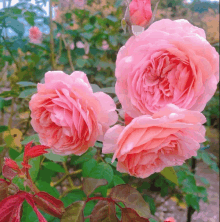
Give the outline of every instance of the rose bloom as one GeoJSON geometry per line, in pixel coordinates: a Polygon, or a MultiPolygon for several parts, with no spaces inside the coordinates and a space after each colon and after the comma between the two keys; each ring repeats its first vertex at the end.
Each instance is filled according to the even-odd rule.
{"type": "Polygon", "coordinates": [[[134,25],[138,25],[144,27],[148,24],[151,19],[152,15],[151,5],[151,1],[149,0],[132,0],[132,1],[129,5],[129,11],[131,23],[134,25]]]}
{"type": "Polygon", "coordinates": [[[104,93],[100,92],[93,93],[91,86],[88,81],[86,74],[80,71],[75,71],[70,76],[61,71],[50,71],[45,74],[45,84],[38,84],[37,88],[38,92],[32,96],[29,106],[31,111],[31,123],[34,129],[39,135],[41,144],[51,147],[53,152],[60,155],[67,155],[71,154],[80,155],[87,151],[89,147],[93,146],[96,140],[102,140],[107,129],[117,121],[116,105],[111,97],[104,93]]]}
{"type": "Polygon", "coordinates": [[[39,29],[38,27],[34,26],[29,29],[29,34],[30,42],[36,44],[40,44],[42,41],[42,33],[39,29]]]}
{"type": "Polygon", "coordinates": [[[74,0],[74,6],[75,4],[76,8],[81,8],[79,9],[85,8],[83,7],[87,4],[87,0],[74,0]]]}
{"type": "Polygon", "coordinates": [[[205,128],[202,124],[206,121],[204,115],[197,111],[190,111],[185,109],[181,109],[173,104],[169,104],[153,115],[144,115],[135,118],[126,126],[116,125],[108,130],[105,135],[103,145],[103,153],[114,153],[112,161],[118,158],[117,169],[119,171],[128,173],[133,176],[141,178],[145,178],[156,172],[160,172],[166,167],[178,165],[182,165],[186,159],[197,155],[197,151],[200,147],[200,143],[205,142],[205,128]]]}
{"type": "Polygon", "coordinates": [[[164,222],[176,222],[176,220],[172,217],[168,217],[170,218],[166,218],[164,222]]]}
{"type": "Polygon", "coordinates": [[[167,104],[172,103],[182,108],[198,111],[202,111],[215,92],[219,81],[219,55],[213,46],[211,46],[207,40],[203,29],[194,26],[187,21],[182,19],[174,21],[168,19],[164,19],[154,23],[145,31],[139,35],[131,37],[123,47],[119,51],[116,62],[116,93],[126,113],[133,118],[143,114],[152,114],[156,112],[167,104]]]}
{"type": "Polygon", "coordinates": [[[109,48],[108,42],[105,40],[102,42],[102,49],[104,50],[108,50],[109,48]]]}

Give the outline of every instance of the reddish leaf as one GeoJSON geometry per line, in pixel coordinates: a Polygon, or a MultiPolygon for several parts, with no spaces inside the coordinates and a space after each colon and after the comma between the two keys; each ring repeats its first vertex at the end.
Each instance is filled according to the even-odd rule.
{"type": "Polygon", "coordinates": [[[5,198],[7,197],[8,191],[8,186],[9,186],[8,182],[3,179],[0,179],[0,202],[5,198]]]}
{"type": "Polygon", "coordinates": [[[12,180],[17,174],[17,172],[16,172],[8,166],[4,165],[3,165],[2,169],[2,173],[4,177],[10,180],[12,180]]]}
{"type": "Polygon", "coordinates": [[[139,192],[134,188],[126,184],[120,184],[122,185],[118,185],[112,188],[110,193],[109,196],[111,198],[115,201],[118,202],[123,202],[126,207],[134,209],[141,217],[148,218],[150,217],[150,209],[148,205],[143,198],[139,192]]]}
{"type": "Polygon", "coordinates": [[[25,147],[24,156],[22,164],[24,168],[28,168],[32,167],[28,164],[29,159],[37,157],[46,153],[48,152],[45,150],[50,148],[47,146],[42,145],[38,145],[31,147],[32,143],[33,142],[29,142],[25,147]]]}
{"type": "Polygon", "coordinates": [[[20,222],[20,212],[22,205],[23,202],[25,198],[23,196],[17,195],[13,195],[3,199],[0,203],[0,222],[12,221],[16,222],[20,222]]]}
{"type": "Polygon", "coordinates": [[[83,211],[85,205],[85,201],[76,201],[65,209],[65,213],[63,215],[61,219],[61,222],[84,222],[84,218],[83,211]]]}
{"type": "Polygon", "coordinates": [[[34,201],[38,208],[39,208],[45,212],[55,217],[61,218],[63,213],[65,212],[64,206],[63,202],[59,200],[45,192],[39,192],[33,196],[34,201]]]}
{"type": "Polygon", "coordinates": [[[83,181],[83,189],[84,193],[88,196],[90,196],[90,194],[92,194],[95,189],[101,186],[107,185],[108,184],[107,180],[103,179],[86,178],[85,178],[83,181]]]}
{"type": "Polygon", "coordinates": [[[115,204],[111,202],[109,202],[105,200],[100,200],[95,206],[93,210],[90,218],[90,222],[119,222],[119,219],[116,217],[115,204]]]}
{"type": "Polygon", "coordinates": [[[12,221],[15,222],[20,222],[21,212],[22,205],[24,200],[26,200],[32,207],[37,215],[38,216],[39,222],[47,222],[40,212],[38,210],[34,203],[33,198],[32,200],[32,195],[23,191],[22,191],[18,193],[18,194],[10,196],[4,199],[0,202],[0,222],[12,221]]]}
{"type": "Polygon", "coordinates": [[[145,218],[139,216],[136,211],[130,208],[122,208],[121,211],[122,211],[122,215],[121,222],[129,222],[133,221],[138,222],[149,222],[149,220],[145,218]]]}

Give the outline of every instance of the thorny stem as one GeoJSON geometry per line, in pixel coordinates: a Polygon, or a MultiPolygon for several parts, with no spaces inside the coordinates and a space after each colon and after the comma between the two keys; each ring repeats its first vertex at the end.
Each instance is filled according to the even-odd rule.
{"type": "Polygon", "coordinates": [[[29,173],[29,169],[26,169],[26,174],[27,178],[30,183],[30,186],[29,186],[32,192],[36,193],[41,192],[39,190],[33,182],[29,173]]]}
{"type": "Polygon", "coordinates": [[[81,168],[80,170],[74,171],[75,172],[65,174],[61,179],[54,183],[52,181],[51,186],[56,187],[57,186],[62,182],[69,176],[75,175],[82,172],[81,168]]]}
{"type": "MultiPolygon", "coordinates": [[[[18,71],[19,69],[20,71],[20,65],[19,64],[15,58],[9,47],[8,46],[6,42],[5,44],[6,48],[14,61],[18,71]]],[[[5,42],[5,39],[2,35],[2,37],[5,42]]]]}
{"type": "Polygon", "coordinates": [[[71,178],[69,174],[69,172],[65,162],[62,163],[68,178],[69,183],[72,189],[73,188],[75,187],[71,178]]]}
{"type": "Polygon", "coordinates": [[[76,187],[70,188],[65,191],[60,195],[59,199],[62,199],[65,195],[74,190],[77,190],[82,188],[82,186],[81,185],[76,187]]]}
{"type": "Polygon", "coordinates": [[[75,70],[72,62],[70,48],[66,42],[64,36],[62,36],[63,41],[65,46],[67,50],[67,54],[68,58],[72,71],[74,71],[75,70]]]}
{"type": "Polygon", "coordinates": [[[31,118],[31,114],[30,113],[26,124],[25,130],[23,134],[24,135],[28,132],[30,125],[31,118]]]}

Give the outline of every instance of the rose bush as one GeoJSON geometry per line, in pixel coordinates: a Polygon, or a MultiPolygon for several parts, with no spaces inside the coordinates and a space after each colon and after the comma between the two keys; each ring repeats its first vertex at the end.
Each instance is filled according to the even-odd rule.
{"type": "Polygon", "coordinates": [[[154,23],[145,31],[138,36],[132,36],[120,50],[117,56],[115,74],[117,79],[116,86],[116,92],[119,99],[125,112],[133,118],[143,114],[152,114],[156,112],[167,104],[172,103],[182,108],[199,111],[202,111],[215,92],[219,81],[219,55],[206,39],[204,30],[194,26],[187,21],[182,19],[174,21],[168,19],[164,19],[154,23]]]}
{"type": "Polygon", "coordinates": [[[117,170],[121,172],[126,172],[133,176],[141,178],[145,178],[156,172],[160,172],[166,167],[178,165],[182,165],[186,159],[197,155],[197,151],[200,147],[200,143],[205,142],[205,128],[202,124],[206,121],[204,115],[196,111],[190,111],[185,109],[181,109],[172,104],[169,104],[153,115],[144,115],[134,118],[126,127],[124,126],[116,125],[108,130],[105,135],[103,145],[103,153],[114,153],[112,161],[118,158],[117,170]]]}
{"type": "Polygon", "coordinates": [[[101,92],[94,93],[88,81],[86,74],[82,72],[76,71],[69,75],[66,74],[61,71],[53,71],[45,73],[45,84],[38,84],[37,93],[33,95],[29,104],[31,112],[32,119],[31,123],[34,129],[39,135],[41,144],[49,146],[55,154],[65,155],[71,154],[82,155],[91,145],[92,147],[97,139],[101,140],[106,130],[117,121],[117,114],[115,111],[116,107],[114,102],[111,97],[101,92]]]}

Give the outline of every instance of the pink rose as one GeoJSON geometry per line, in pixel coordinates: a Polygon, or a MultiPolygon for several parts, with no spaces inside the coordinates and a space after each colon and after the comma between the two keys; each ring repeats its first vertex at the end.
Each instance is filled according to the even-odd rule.
{"type": "Polygon", "coordinates": [[[29,29],[29,34],[30,42],[36,44],[40,44],[42,41],[42,33],[39,29],[38,27],[34,26],[29,29]]]}
{"type": "Polygon", "coordinates": [[[74,6],[75,4],[76,8],[80,8],[80,9],[84,8],[85,4],[86,6],[87,0],[74,0],[74,6]]]}
{"type": "Polygon", "coordinates": [[[89,83],[85,73],[78,71],[73,72],[70,76],[61,71],[50,71],[45,74],[45,84],[38,84],[37,88],[38,92],[33,95],[29,104],[32,119],[31,123],[34,129],[39,135],[41,144],[49,146],[54,153],[61,155],[67,155],[71,154],[80,155],[87,151],[89,147],[93,146],[97,139],[101,140],[109,126],[114,124],[117,120],[116,106],[112,98],[104,93],[100,92],[94,93],[89,83]]]}
{"type": "Polygon", "coordinates": [[[76,44],[77,48],[84,48],[86,46],[80,41],[79,40],[76,44]]]}
{"type": "Polygon", "coordinates": [[[204,30],[194,26],[187,21],[182,19],[174,21],[168,19],[164,19],[154,23],[145,31],[140,35],[131,37],[123,47],[119,51],[116,62],[116,92],[119,99],[125,112],[133,118],[144,114],[152,114],[156,112],[167,104],[172,103],[182,108],[198,111],[202,111],[215,92],[219,81],[219,55],[215,49],[209,43],[206,39],[204,30]]]}
{"type": "Polygon", "coordinates": [[[74,50],[75,46],[74,43],[71,43],[70,45],[70,49],[73,50],[74,50]]]}
{"type": "Polygon", "coordinates": [[[132,1],[129,5],[129,11],[131,23],[134,25],[136,25],[144,27],[148,24],[151,19],[152,15],[151,5],[151,1],[149,0],[132,0],[132,1]]]}
{"type": "Polygon", "coordinates": [[[117,170],[121,172],[126,172],[133,176],[141,178],[145,178],[156,172],[160,172],[166,167],[178,165],[182,165],[186,159],[197,155],[197,151],[200,147],[200,143],[205,142],[205,128],[202,124],[206,121],[204,115],[199,112],[182,109],[172,104],[169,104],[153,115],[144,115],[135,118],[126,126],[116,125],[108,130],[104,136],[103,149],[103,153],[114,153],[112,161],[118,158],[117,170]]]}
{"type": "Polygon", "coordinates": [[[166,218],[164,222],[176,222],[176,220],[172,217],[168,217],[170,218],[166,218]]]}
{"type": "Polygon", "coordinates": [[[108,50],[109,48],[108,42],[105,40],[102,42],[102,49],[104,50],[108,50]]]}

